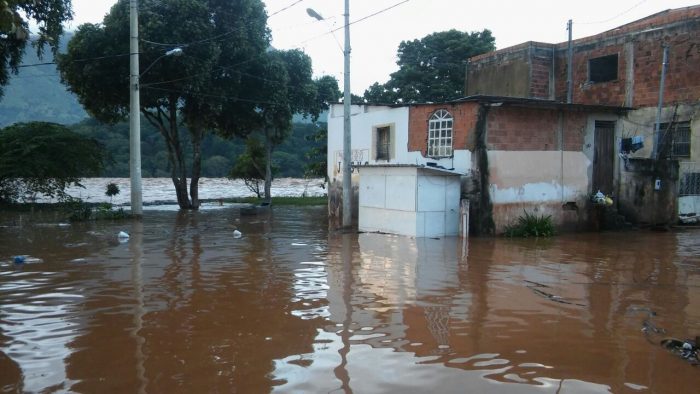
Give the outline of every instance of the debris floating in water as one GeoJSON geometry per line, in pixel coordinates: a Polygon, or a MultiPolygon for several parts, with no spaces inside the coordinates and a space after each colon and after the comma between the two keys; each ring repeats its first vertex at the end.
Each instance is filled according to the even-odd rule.
{"type": "Polygon", "coordinates": [[[19,265],[22,264],[41,263],[44,261],[43,260],[39,258],[26,255],[15,255],[17,256],[13,256],[12,260],[15,264],[19,265]]]}
{"type": "Polygon", "coordinates": [[[241,238],[242,237],[242,233],[239,231],[238,230],[234,230],[233,233],[233,237],[237,239],[237,238],[241,238]]]}
{"type": "Polygon", "coordinates": [[[126,242],[130,238],[129,234],[124,231],[120,231],[117,237],[120,242],[126,242]]]}

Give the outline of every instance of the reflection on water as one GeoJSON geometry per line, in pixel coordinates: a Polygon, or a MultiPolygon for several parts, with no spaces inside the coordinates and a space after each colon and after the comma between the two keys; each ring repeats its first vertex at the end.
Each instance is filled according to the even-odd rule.
{"type": "Polygon", "coordinates": [[[578,234],[543,240],[471,239],[467,249],[459,238],[419,239],[376,234],[345,234],[327,231],[325,207],[305,208],[276,207],[268,214],[242,217],[236,209],[196,212],[147,212],[142,222],[109,222],[56,226],[1,215],[0,221],[0,392],[346,392],[526,392],[547,393],[616,392],[694,393],[700,385],[699,370],[657,345],[663,337],[691,338],[700,333],[700,232],[578,234]],[[38,259],[19,266],[10,261],[13,255],[26,255],[38,259]],[[127,243],[117,241],[119,230],[132,235],[127,243]],[[244,234],[239,240],[232,237],[235,227],[244,234]]]}

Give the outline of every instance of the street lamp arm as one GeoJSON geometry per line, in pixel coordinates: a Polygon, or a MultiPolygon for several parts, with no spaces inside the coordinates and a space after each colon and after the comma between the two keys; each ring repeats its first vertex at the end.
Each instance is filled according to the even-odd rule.
{"type": "Polygon", "coordinates": [[[139,78],[146,74],[158,61],[165,57],[172,56],[181,56],[183,53],[183,49],[180,47],[178,47],[173,49],[169,50],[162,55],[155,59],[144,71],[139,74],[139,78]]]}

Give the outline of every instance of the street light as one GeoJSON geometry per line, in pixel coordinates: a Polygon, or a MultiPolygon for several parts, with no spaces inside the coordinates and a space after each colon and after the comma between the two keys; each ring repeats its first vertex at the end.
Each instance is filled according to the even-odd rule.
{"type": "Polygon", "coordinates": [[[140,108],[139,85],[139,66],[138,23],[138,0],[130,0],[130,117],[130,159],[129,163],[130,173],[131,213],[137,217],[141,217],[143,213],[142,198],[140,131],[140,108]]]}
{"type": "MultiPolygon", "coordinates": [[[[350,112],[351,99],[350,86],[350,51],[349,10],[349,0],[345,0],[344,25],[345,38],[344,43],[344,97],[343,101],[344,105],[344,122],[343,145],[343,156],[342,165],[343,171],[342,186],[343,190],[342,195],[342,208],[343,212],[342,219],[342,226],[346,228],[352,226],[352,204],[351,200],[353,195],[352,191],[351,172],[351,135],[350,112]]],[[[308,8],[307,13],[312,17],[318,20],[325,20],[322,16],[312,9],[308,8]]]]}
{"type": "Polygon", "coordinates": [[[149,70],[157,62],[162,58],[168,56],[181,56],[183,51],[182,48],[175,48],[168,51],[159,57],[145,69],[143,73],[139,73],[139,55],[138,6],[138,0],[130,0],[130,113],[129,117],[130,131],[130,160],[129,162],[130,174],[131,210],[132,216],[141,217],[143,213],[141,165],[140,108],[139,77],[149,70]]]}

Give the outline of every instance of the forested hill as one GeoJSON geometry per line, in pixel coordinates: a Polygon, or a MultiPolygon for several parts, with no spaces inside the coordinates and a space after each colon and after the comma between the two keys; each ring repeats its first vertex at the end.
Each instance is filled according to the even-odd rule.
{"type": "MultiPolygon", "coordinates": [[[[103,176],[110,177],[129,177],[128,161],[129,137],[128,123],[113,125],[102,124],[89,117],[76,98],[61,82],[56,66],[52,64],[39,65],[37,64],[54,62],[50,51],[46,51],[40,60],[32,47],[27,47],[19,74],[11,76],[9,85],[5,87],[5,94],[0,99],[0,128],[19,122],[44,121],[67,125],[72,129],[86,136],[97,139],[105,148],[108,160],[103,176]]],[[[309,141],[305,137],[317,132],[317,126],[300,116],[295,116],[293,133],[286,142],[276,148],[273,157],[274,164],[279,170],[277,177],[303,177],[305,163],[305,153],[319,144],[309,141]]],[[[205,139],[202,146],[203,159],[201,176],[212,177],[226,176],[237,158],[245,149],[245,142],[239,139],[225,140],[210,133],[205,139]]],[[[142,169],[144,177],[169,177],[167,150],[160,134],[142,119],[142,169]]],[[[65,51],[72,34],[68,32],[61,41],[61,52],[65,51]]],[[[327,116],[324,112],[319,120],[324,123],[327,116]]]]}
{"type": "MultiPolygon", "coordinates": [[[[69,126],[75,132],[95,139],[104,146],[107,157],[106,168],[101,175],[107,177],[129,177],[129,126],[127,122],[114,125],[105,125],[93,119],[86,119],[85,121],[69,126]]],[[[319,143],[307,140],[307,136],[315,134],[321,125],[306,123],[295,123],[291,134],[287,140],[275,149],[273,156],[273,163],[279,170],[276,177],[303,177],[306,163],[305,154],[313,148],[317,147],[319,143]]],[[[228,174],[236,159],[245,149],[245,141],[239,138],[231,140],[223,139],[209,132],[202,143],[202,177],[223,177],[228,174]]],[[[168,167],[167,150],[160,133],[142,118],[141,126],[142,154],[142,176],[147,177],[170,177],[170,172],[168,167]]],[[[189,140],[184,140],[182,145],[190,148],[189,140]]],[[[188,150],[187,160],[191,159],[191,151],[188,150]]]]}
{"type": "MultiPolygon", "coordinates": [[[[28,46],[18,75],[11,74],[9,85],[5,87],[5,94],[0,100],[0,127],[4,127],[17,122],[40,121],[54,122],[67,125],[79,122],[88,116],[78,101],[76,96],[69,92],[61,81],[55,64],[38,65],[36,64],[53,62],[53,56],[49,50],[44,51],[43,57],[39,59],[33,47],[28,46]]],[[[61,39],[61,51],[64,51],[72,35],[68,33],[61,39]]]]}

